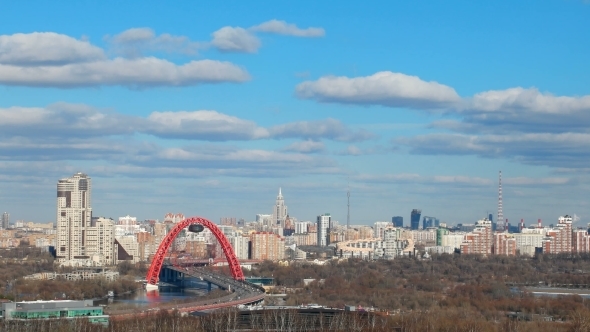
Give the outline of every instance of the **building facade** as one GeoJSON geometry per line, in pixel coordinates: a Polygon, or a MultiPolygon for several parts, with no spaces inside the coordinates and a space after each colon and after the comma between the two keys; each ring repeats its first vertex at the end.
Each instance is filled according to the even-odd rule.
{"type": "Polygon", "coordinates": [[[329,226],[331,221],[331,217],[329,213],[327,213],[317,217],[317,245],[320,246],[325,246],[329,245],[329,226]]]}
{"type": "Polygon", "coordinates": [[[394,227],[397,227],[402,228],[403,226],[403,217],[401,216],[395,216],[393,217],[392,218],[392,223],[394,227]]]}
{"type": "Polygon", "coordinates": [[[259,260],[270,260],[274,261],[283,259],[284,257],[285,247],[284,238],[276,234],[268,232],[256,232],[252,233],[250,238],[252,245],[252,259],[259,260]]]}
{"type": "Polygon", "coordinates": [[[9,228],[10,220],[10,215],[8,212],[4,212],[2,215],[1,225],[2,229],[6,229],[5,230],[9,228]]]}
{"type": "Polygon", "coordinates": [[[411,229],[414,230],[418,230],[420,227],[420,222],[421,210],[417,209],[413,209],[411,213],[411,229]]]}
{"type": "Polygon", "coordinates": [[[273,226],[279,225],[280,227],[284,228],[285,226],[285,219],[287,218],[288,212],[282,193],[281,188],[279,188],[279,192],[274,206],[273,209],[272,219],[274,224],[273,226]]]}
{"type": "Polygon", "coordinates": [[[69,178],[60,179],[57,184],[57,240],[56,257],[58,262],[62,262],[91,258],[86,250],[86,231],[91,225],[92,216],[91,197],[92,182],[90,177],[82,173],[77,173],[69,178]]]}

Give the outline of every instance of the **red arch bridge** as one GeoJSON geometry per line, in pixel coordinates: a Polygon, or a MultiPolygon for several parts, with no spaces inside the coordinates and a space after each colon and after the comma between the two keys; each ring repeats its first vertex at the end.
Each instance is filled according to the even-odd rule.
{"type": "Polygon", "coordinates": [[[245,279],[244,275],[241,269],[240,264],[228,240],[219,228],[212,222],[204,218],[198,217],[192,217],[183,220],[175,225],[161,242],[154,256],[146,277],[148,289],[153,289],[157,287],[161,270],[167,253],[177,235],[185,228],[191,225],[198,224],[208,228],[217,239],[225,255],[233,278],[239,281],[244,281],[245,279]]]}

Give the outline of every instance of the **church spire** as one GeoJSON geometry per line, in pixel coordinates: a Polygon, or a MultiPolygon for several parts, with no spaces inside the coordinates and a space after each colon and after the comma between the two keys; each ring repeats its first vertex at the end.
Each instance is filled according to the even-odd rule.
{"type": "Polygon", "coordinates": [[[282,193],[281,188],[280,186],[279,191],[278,197],[282,197],[282,193]]]}

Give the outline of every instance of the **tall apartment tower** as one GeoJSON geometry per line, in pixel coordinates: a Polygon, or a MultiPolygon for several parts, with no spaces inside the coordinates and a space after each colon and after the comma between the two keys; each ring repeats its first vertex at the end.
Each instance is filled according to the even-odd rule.
{"type": "Polygon", "coordinates": [[[411,213],[411,230],[417,230],[419,229],[421,213],[421,210],[417,209],[413,209],[411,213]]]}
{"type": "Polygon", "coordinates": [[[2,225],[1,223],[2,229],[7,229],[9,228],[10,218],[10,214],[8,212],[4,212],[2,215],[2,225]]]}
{"type": "Polygon", "coordinates": [[[57,184],[57,242],[56,255],[59,262],[63,262],[78,259],[89,259],[90,257],[86,252],[86,232],[87,228],[91,227],[92,218],[91,195],[91,178],[82,173],[76,173],[72,177],[60,179],[57,184]]]}
{"type": "Polygon", "coordinates": [[[329,226],[331,222],[331,217],[329,213],[327,213],[317,217],[317,245],[320,246],[326,246],[330,244],[329,241],[329,226]]]}
{"type": "Polygon", "coordinates": [[[285,220],[288,214],[287,206],[285,204],[284,199],[282,195],[281,188],[279,188],[279,191],[274,208],[273,209],[273,218],[274,226],[278,225],[284,228],[285,226],[285,220]]]}

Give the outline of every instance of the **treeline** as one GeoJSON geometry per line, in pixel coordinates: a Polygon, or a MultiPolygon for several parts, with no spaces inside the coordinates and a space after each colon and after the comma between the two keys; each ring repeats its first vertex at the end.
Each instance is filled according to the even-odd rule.
{"type": "Polygon", "coordinates": [[[486,257],[471,255],[435,255],[429,261],[406,257],[390,260],[368,261],[351,259],[340,261],[330,261],[323,266],[298,263],[287,266],[281,266],[267,261],[246,274],[258,276],[274,276],[277,287],[288,293],[286,305],[314,303],[341,308],[346,304],[377,308],[383,310],[405,312],[427,312],[442,310],[472,310],[491,321],[505,317],[508,312],[517,312],[521,314],[548,316],[556,320],[567,319],[572,312],[588,309],[590,304],[578,295],[553,297],[534,297],[518,284],[543,285],[568,284],[574,287],[589,287],[590,280],[590,255],[540,255],[533,258],[496,256],[486,257]],[[303,279],[317,280],[304,287],[303,279]]]}
{"type": "Polygon", "coordinates": [[[572,313],[568,322],[521,321],[507,318],[500,318],[496,320],[487,320],[476,311],[469,309],[439,309],[421,313],[414,312],[390,316],[382,316],[370,313],[354,313],[340,312],[333,316],[321,315],[303,315],[291,310],[268,310],[256,315],[250,315],[245,318],[236,311],[231,310],[198,317],[183,316],[176,312],[169,313],[162,311],[149,315],[126,320],[112,320],[108,327],[91,324],[84,320],[28,321],[0,321],[0,330],[18,332],[64,332],[68,331],[85,332],[126,332],[131,331],[164,332],[170,331],[179,332],[209,332],[242,330],[255,331],[298,331],[302,332],[313,331],[367,331],[377,332],[392,331],[411,332],[434,331],[452,331],[461,332],[466,331],[491,332],[508,331],[531,332],[549,332],[588,331],[590,324],[590,311],[577,311],[572,313]]]}
{"type": "Polygon", "coordinates": [[[109,281],[102,278],[91,280],[79,280],[75,281],[55,280],[20,280],[13,282],[10,286],[0,290],[0,298],[22,301],[64,299],[77,300],[97,298],[101,298],[107,295],[108,291],[114,291],[115,294],[120,294],[132,291],[139,287],[133,278],[124,277],[113,281],[109,281]]]}

